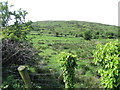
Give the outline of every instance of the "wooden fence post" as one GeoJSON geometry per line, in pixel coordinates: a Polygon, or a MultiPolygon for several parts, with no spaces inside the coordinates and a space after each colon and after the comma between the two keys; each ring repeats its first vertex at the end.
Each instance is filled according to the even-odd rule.
{"type": "Polygon", "coordinates": [[[20,66],[19,65],[18,70],[25,84],[25,87],[28,88],[33,88],[29,75],[25,66],[20,66]]]}

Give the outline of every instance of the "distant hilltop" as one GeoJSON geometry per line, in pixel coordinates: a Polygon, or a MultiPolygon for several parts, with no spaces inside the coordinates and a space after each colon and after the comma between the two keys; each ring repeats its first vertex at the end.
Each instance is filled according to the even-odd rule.
{"type": "Polygon", "coordinates": [[[59,36],[64,37],[62,36],[73,37],[83,37],[83,34],[87,32],[87,33],[90,32],[92,39],[107,38],[112,39],[120,37],[120,35],[118,35],[118,26],[104,24],[92,22],[80,21],[36,21],[38,22],[33,22],[32,26],[34,27],[34,30],[31,31],[37,31],[40,33],[36,33],[41,35],[43,34],[50,35],[59,36]]]}

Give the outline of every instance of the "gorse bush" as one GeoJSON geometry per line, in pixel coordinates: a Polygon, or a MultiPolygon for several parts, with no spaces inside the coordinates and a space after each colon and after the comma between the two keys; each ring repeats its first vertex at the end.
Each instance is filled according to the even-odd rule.
{"type": "Polygon", "coordinates": [[[117,41],[113,42],[110,42],[104,45],[99,45],[97,46],[97,50],[94,54],[95,59],[94,57],[95,64],[96,64],[101,67],[98,69],[98,73],[100,74],[101,78],[101,82],[105,88],[111,88],[116,89],[120,88],[120,43],[117,41]]]}

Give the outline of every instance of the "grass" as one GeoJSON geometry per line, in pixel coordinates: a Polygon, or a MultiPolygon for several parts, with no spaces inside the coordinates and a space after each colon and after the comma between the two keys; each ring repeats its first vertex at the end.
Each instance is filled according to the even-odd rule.
{"type": "Polygon", "coordinates": [[[78,69],[76,71],[76,85],[75,83],[76,88],[85,88],[83,87],[91,88],[89,87],[96,88],[101,87],[99,80],[99,77],[97,75],[97,68],[94,64],[93,59],[83,59],[81,60],[80,58],[92,57],[94,49],[95,51],[96,49],[96,45],[99,44],[104,44],[110,41],[112,41],[115,39],[92,39],[91,41],[87,41],[82,38],[72,37],[59,37],[44,35],[28,35],[29,38],[35,37],[32,40],[34,47],[41,51],[39,54],[39,55],[43,57],[43,61],[42,63],[46,64],[45,68],[47,69],[51,69],[57,71],[55,72],[59,72],[61,71],[59,67],[58,58],[59,60],[58,56],[60,52],[67,52],[75,54],[78,56],[78,62],[77,60],[78,65],[78,69]]]}
{"type": "MultiPolygon", "coordinates": [[[[34,21],[33,26],[38,26],[34,28],[27,37],[30,39],[33,44],[34,47],[39,51],[38,53],[40,56],[39,60],[37,62],[38,65],[37,68],[31,67],[27,68],[29,69],[31,73],[39,74],[40,73],[51,73],[51,70],[53,75],[49,76],[36,76],[32,78],[36,80],[43,79],[49,79],[53,80],[53,82],[49,84],[57,85],[56,84],[63,87],[64,85],[62,75],[62,73],[59,67],[58,58],[59,53],[64,52],[71,53],[75,55],[77,55],[78,59],[77,61],[78,67],[76,70],[75,75],[75,87],[78,88],[103,88],[100,83],[99,76],[97,72],[97,66],[94,64],[93,59],[80,59],[83,58],[92,57],[94,52],[92,51],[96,50],[96,45],[100,44],[104,44],[108,42],[116,40],[117,35],[118,31],[118,27],[114,26],[106,25],[95,23],[86,22],[70,21],[65,21],[67,22],[61,21],[52,21],[54,22],[49,21],[45,21],[41,22],[35,22],[34,21]],[[92,32],[92,36],[91,40],[85,40],[84,37],[84,32],[89,30],[92,32]],[[52,79],[57,79],[59,78],[59,83],[55,83],[57,82],[52,79]],[[112,33],[112,39],[109,38],[112,33]],[[57,74],[53,74],[57,72],[57,74]],[[60,76],[61,75],[61,77],[58,76],[60,76]]],[[[39,87],[38,83],[42,84],[45,84],[49,82],[45,81],[46,82],[39,81],[41,82],[34,81],[37,82],[34,86],[39,87]]],[[[1,37],[1,32],[0,34],[0,39],[1,37]]]]}

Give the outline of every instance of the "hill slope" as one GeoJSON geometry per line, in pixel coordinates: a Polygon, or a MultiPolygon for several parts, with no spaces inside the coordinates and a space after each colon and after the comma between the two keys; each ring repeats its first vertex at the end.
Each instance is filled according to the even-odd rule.
{"type": "Polygon", "coordinates": [[[36,22],[35,22],[32,24],[34,28],[34,31],[37,31],[37,34],[39,31],[39,34],[43,34],[46,35],[44,34],[49,35],[60,36],[64,37],[62,36],[75,37],[83,37],[85,32],[88,31],[90,31],[93,39],[104,38],[117,38],[118,36],[118,27],[116,26],[108,25],[97,23],[88,22],[80,21],[38,21],[36,22]]]}
{"type": "MultiPolygon", "coordinates": [[[[59,60],[58,55],[62,52],[73,53],[71,54],[77,55],[78,59],[77,64],[78,62],[78,68],[75,73],[76,81],[75,87],[78,88],[104,88],[100,86],[99,76],[96,70],[97,70],[98,66],[94,65],[93,58],[93,51],[96,50],[96,45],[99,44],[104,44],[111,41],[112,43],[118,36],[118,27],[116,26],[106,25],[98,23],[85,22],[81,21],[39,21],[33,23],[34,29],[32,30],[30,35],[27,36],[31,39],[32,39],[33,44],[36,49],[39,50],[39,54],[41,58],[37,61],[39,65],[38,69],[39,67],[40,71],[42,69],[46,74],[45,70],[49,70],[50,69],[54,71],[55,73],[57,72],[59,73],[55,75],[56,79],[58,78],[61,73],[61,71],[59,67],[58,58],[59,60]],[[91,37],[91,40],[84,40],[88,35],[90,39],[91,37]]],[[[64,86],[64,84],[61,77],[59,81],[60,82],[59,85],[64,86]]],[[[48,79],[48,77],[44,77],[47,79],[48,79]]],[[[39,79],[42,77],[38,78],[39,79]]]]}

